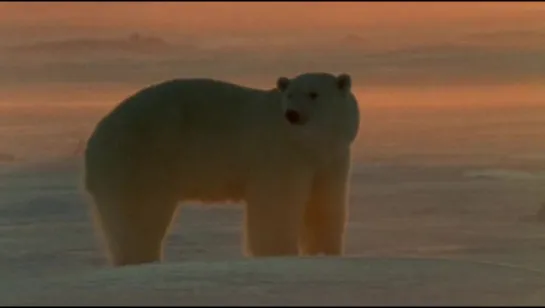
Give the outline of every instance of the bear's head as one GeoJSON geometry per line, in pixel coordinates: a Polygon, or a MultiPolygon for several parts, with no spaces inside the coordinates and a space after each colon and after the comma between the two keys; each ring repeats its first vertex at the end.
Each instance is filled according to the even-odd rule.
{"type": "Polygon", "coordinates": [[[356,137],[359,127],[359,110],[357,101],[351,90],[351,77],[347,74],[334,75],[326,73],[306,73],[291,79],[281,76],[277,81],[277,88],[282,97],[282,110],[285,121],[295,130],[302,132],[298,135],[304,135],[306,139],[310,138],[321,143],[326,143],[332,146],[350,145],[356,137]]]}

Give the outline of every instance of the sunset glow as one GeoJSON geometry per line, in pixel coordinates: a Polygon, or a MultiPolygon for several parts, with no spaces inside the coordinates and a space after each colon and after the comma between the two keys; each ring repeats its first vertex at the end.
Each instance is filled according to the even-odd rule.
{"type": "MultiPolygon", "coordinates": [[[[413,112],[474,112],[473,126],[494,109],[500,119],[514,108],[535,108],[531,115],[541,119],[545,100],[545,3],[539,2],[205,2],[2,2],[0,7],[0,109],[9,123],[27,123],[40,115],[55,119],[55,114],[78,115],[88,131],[100,116],[127,96],[150,84],[173,78],[205,77],[219,79],[264,89],[272,89],[278,76],[292,77],[304,71],[327,71],[333,73],[350,73],[366,124],[361,139],[365,146],[360,148],[362,155],[381,149],[378,145],[400,142],[410,148],[417,146],[434,148],[427,135],[415,134],[410,140],[406,135],[420,125],[440,125],[434,117],[416,116],[418,122],[384,121],[390,117],[402,119],[413,112]]],[[[530,148],[539,136],[527,134],[527,138],[509,139],[507,129],[499,127],[502,133],[500,140],[519,140],[530,148]]],[[[450,130],[446,127],[443,136],[471,139],[472,131],[450,130]]],[[[465,116],[454,117],[456,125],[471,125],[465,116]]],[[[543,132],[545,128],[530,126],[533,132],[543,132]]],[[[480,144],[477,138],[471,146],[480,144]]]]}

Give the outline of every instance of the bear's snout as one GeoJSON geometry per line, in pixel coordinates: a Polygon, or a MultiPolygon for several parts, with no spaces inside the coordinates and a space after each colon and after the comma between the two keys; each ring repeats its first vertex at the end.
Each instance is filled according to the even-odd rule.
{"type": "Polygon", "coordinates": [[[288,109],[285,113],[285,117],[291,125],[292,124],[303,124],[303,120],[301,114],[298,112],[292,109],[288,109]]]}

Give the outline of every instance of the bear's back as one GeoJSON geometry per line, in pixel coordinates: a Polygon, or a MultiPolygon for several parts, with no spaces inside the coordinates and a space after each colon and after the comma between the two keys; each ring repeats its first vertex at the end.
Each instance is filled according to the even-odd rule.
{"type": "Polygon", "coordinates": [[[255,153],[266,148],[261,144],[270,144],[269,136],[276,137],[275,127],[282,124],[281,110],[274,91],[267,91],[249,88],[210,79],[176,79],[148,87],[127,98],[100,121],[88,142],[86,153],[86,168],[89,173],[107,172],[109,177],[116,177],[115,173],[120,171],[119,182],[126,177],[125,173],[137,166],[141,172],[149,165],[149,170],[157,170],[158,164],[183,169],[185,174],[208,173],[203,170],[217,170],[226,169],[225,174],[233,173],[249,163],[248,159],[262,156],[255,153]]]}
{"type": "Polygon", "coordinates": [[[183,125],[187,130],[201,129],[206,130],[217,130],[224,133],[228,130],[239,129],[250,127],[260,121],[267,120],[266,116],[278,107],[270,97],[276,95],[271,91],[267,91],[245,87],[230,83],[211,79],[175,79],[144,88],[126,99],[110,112],[97,126],[97,131],[102,126],[115,126],[117,131],[122,131],[126,133],[131,131],[138,132],[137,127],[150,126],[158,127],[163,123],[174,123],[183,125]]]}

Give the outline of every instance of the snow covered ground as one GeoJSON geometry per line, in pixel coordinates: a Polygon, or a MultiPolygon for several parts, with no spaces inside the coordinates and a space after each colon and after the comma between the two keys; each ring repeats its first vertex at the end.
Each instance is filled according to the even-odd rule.
{"type": "Polygon", "coordinates": [[[167,243],[165,263],[113,269],[109,267],[88,215],[85,197],[78,185],[80,175],[79,162],[75,159],[38,164],[3,164],[0,175],[0,271],[3,284],[0,288],[0,305],[333,305],[441,305],[545,305],[545,226],[534,217],[545,197],[545,182],[542,175],[518,177],[502,177],[503,173],[468,170],[462,167],[429,167],[386,165],[358,165],[354,174],[346,254],[344,258],[292,258],[244,259],[241,252],[241,207],[216,205],[203,207],[184,205],[167,243]]]}
{"type": "Polygon", "coordinates": [[[344,258],[282,259],[274,259],[172,263],[157,265],[135,266],[118,269],[99,269],[76,274],[47,277],[38,281],[19,281],[1,289],[0,296],[2,305],[216,305],[437,305],[539,305],[545,302],[545,272],[502,265],[437,259],[369,258],[344,258]]]}

